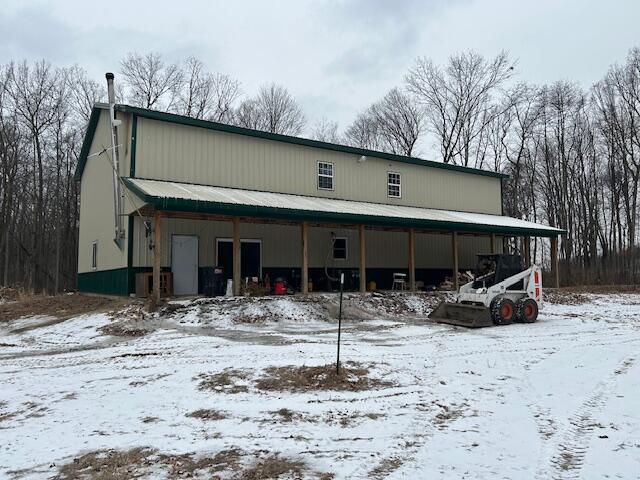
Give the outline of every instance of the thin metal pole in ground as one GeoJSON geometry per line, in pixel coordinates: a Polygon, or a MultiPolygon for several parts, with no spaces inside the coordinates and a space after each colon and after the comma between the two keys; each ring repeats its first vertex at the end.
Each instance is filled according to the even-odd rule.
{"type": "Polygon", "coordinates": [[[340,287],[339,304],[338,327],[338,332],[337,353],[336,370],[336,374],[339,375],[340,371],[340,351],[341,329],[342,305],[343,297],[344,273],[341,273],[340,278],[340,287]]]}

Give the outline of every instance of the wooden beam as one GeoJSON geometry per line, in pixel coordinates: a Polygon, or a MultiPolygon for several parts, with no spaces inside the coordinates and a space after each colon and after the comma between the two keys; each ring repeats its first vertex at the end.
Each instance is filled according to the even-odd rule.
{"type": "Polygon", "coordinates": [[[359,225],[359,252],[360,260],[359,264],[360,286],[360,292],[365,294],[366,290],[366,256],[365,225],[359,225]]]}
{"type": "Polygon", "coordinates": [[[154,219],[154,251],[153,274],[153,298],[159,303],[161,296],[160,280],[161,266],[161,212],[155,212],[154,219]]]}
{"type": "Polygon", "coordinates": [[[524,264],[525,268],[529,268],[531,265],[530,244],[530,238],[529,236],[525,236],[524,238],[523,236],[523,246],[524,264]]]}
{"type": "Polygon", "coordinates": [[[408,229],[408,258],[409,280],[409,287],[410,291],[415,292],[416,290],[415,267],[415,229],[408,229]]]}
{"type": "Polygon", "coordinates": [[[493,232],[491,235],[490,233],[490,248],[491,252],[489,253],[498,253],[496,250],[497,245],[496,240],[496,236],[493,232]]]}
{"type": "Polygon", "coordinates": [[[453,290],[457,291],[459,287],[458,274],[459,269],[458,246],[458,232],[453,231],[451,235],[452,243],[452,276],[453,290]]]}
{"type": "Polygon", "coordinates": [[[555,288],[559,288],[560,284],[559,274],[558,251],[558,237],[551,237],[551,266],[552,280],[552,284],[555,288]]]}
{"type": "Polygon", "coordinates": [[[308,294],[308,231],[309,227],[308,222],[304,221],[301,225],[302,247],[302,256],[301,279],[301,292],[304,294],[308,294]]]}
{"type": "Polygon", "coordinates": [[[240,220],[237,216],[232,219],[233,229],[233,244],[232,248],[233,252],[233,260],[232,258],[233,266],[233,292],[235,296],[240,296],[241,278],[241,251],[240,228],[240,220]]]}

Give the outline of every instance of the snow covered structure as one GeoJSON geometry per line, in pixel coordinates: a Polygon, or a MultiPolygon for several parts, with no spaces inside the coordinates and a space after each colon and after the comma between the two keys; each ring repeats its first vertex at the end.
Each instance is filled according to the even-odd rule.
{"type": "Polygon", "coordinates": [[[197,294],[201,289],[204,268],[223,266],[226,277],[233,279],[236,294],[245,278],[282,277],[301,291],[323,288],[332,272],[344,270],[352,288],[364,291],[371,280],[380,288],[390,288],[395,273],[405,273],[407,287],[436,283],[454,270],[471,268],[476,253],[501,252],[504,236],[549,237],[555,247],[560,229],[502,216],[502,174],[353,147],[269,133],[125,105],[95,104],[85,137],[76,176],[81,185],[78,266],[78,286],[81,291],[127,295],[135,292],[136,274],[153,272],[158,285],[161,272],[172,272],[174,294],[197,294]],[[113,172],[116,165],[121,188],[115,189],[113,172]],[[114,218],[124,218],[120,229],[114,234],[114,218]],[[112,129],[117,151],[117,163],[112,152],[112,129]],[[122,197],[114,202],[114,190],[122,197]]]}

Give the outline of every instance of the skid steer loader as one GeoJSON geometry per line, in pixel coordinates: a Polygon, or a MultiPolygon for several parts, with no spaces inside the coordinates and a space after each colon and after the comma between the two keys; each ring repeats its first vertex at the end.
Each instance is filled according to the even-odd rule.
{"type": "Polygon", "coordinates": [[[540,268],[535,265],[523,270],[520,256],[511,254],[479,254],[473,281],[461,286],[457,294],[455,303],[441,302],[428,317],[436,322],[474,328],[509,324],[513,322],[533,323],[537,318],[539,306],[542,302],[542,278],[540,268]]]}

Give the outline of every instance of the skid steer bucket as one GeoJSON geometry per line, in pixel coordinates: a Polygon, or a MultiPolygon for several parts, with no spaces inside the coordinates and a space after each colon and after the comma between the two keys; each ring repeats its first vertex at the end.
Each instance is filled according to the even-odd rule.
{"type": "Polygon", "coordinates": [[[442,323],[472,328],[476,328],[492,326],[493,322],[491,317],[490,310],[486,307],[466,304],[442,302],[430,313],[428,317],[439,323],[442,323]]]}

